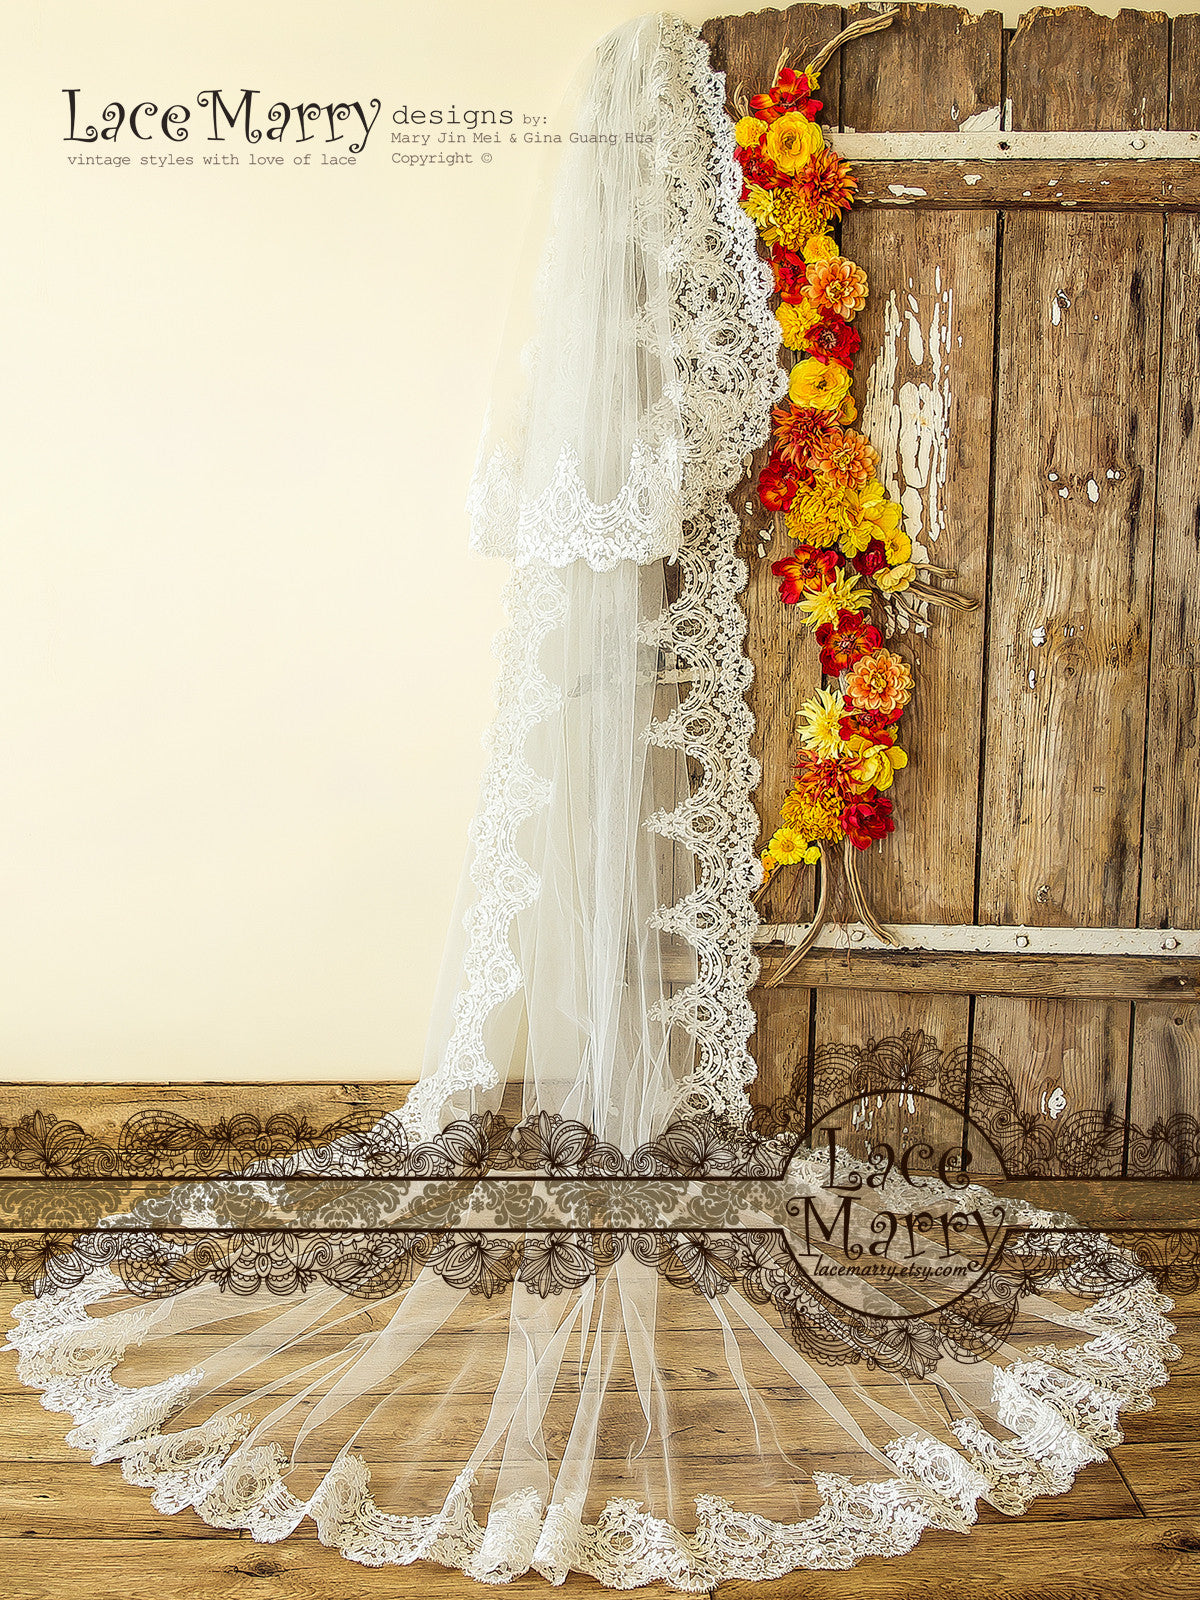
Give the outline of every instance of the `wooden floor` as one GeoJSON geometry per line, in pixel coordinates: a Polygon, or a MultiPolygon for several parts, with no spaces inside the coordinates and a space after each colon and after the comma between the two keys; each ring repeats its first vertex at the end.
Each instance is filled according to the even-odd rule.
{"type": "MultiPolygon", "coordinates": [[[[720,1600],[793,1600],[1073,1600],[1177,1600],[1200,1593],[1200,1293],[1177,1301],[1174,1318],[1183,1355],[1153,1411],[1126,1417],[1126,1442],[1080,1475],[1070,1494],[1039,1500],[1025,1517],[1010,1520],[986,1505],[969,1537],[930,1530],[907,1557],[866,1561],[847,1573],[800,1573],[766,1584],[729,1583],[719,1588],[720,1600]]],[[[401,1600],[482,1595],[489,1591],[457,1574],[429,1564],[371,1569],[355,1565],[317,1543],[311,1525],[277,1546],[208,1528],[191,1511],[167,1518],[151,1508],[148,1491],[125,1485],[115,1464],[97,1468],[62,1441],[70,1419],[43,1411],[36,1394],[17,1384],[12,1354],[0,1354],[0,1413],[10,1421],[0,1432],[0,1595],[6,1600],[401,1600]]],[[[527,1577],[499,1592],[549,1598],[552,1591],[542,1578],[527,1577]]],[[[573,1577],[565,1587],[570,1592],[604,1593],[591,1579],[573,1577]]],[[[0,1303],[5,1328],[17,1293],[9,1289],[0,1303]]],[[[675,1592],[654,1584],[638,1593],[658,1597],[675,1592]]]]}

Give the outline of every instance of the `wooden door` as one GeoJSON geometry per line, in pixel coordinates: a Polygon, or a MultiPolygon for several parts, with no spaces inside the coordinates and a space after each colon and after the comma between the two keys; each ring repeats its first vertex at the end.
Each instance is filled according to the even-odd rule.
{"type": "MultiPolygon", "coordinates": [[[[868,853],[862,872],[877,914],[901,931],[902,950],[877,949],[861,927],[835,930],[776,988],[758,988],[760,1098],[813,1111],[863,1076],[938,1088],[998,1136],[1009,1172],[1094,1176],[1200,1176],[1200,815],[1196,720],[1200,619],[1200,438],[1193,437],[1200,335],[1200,149],[1176,130],[1200,129],[1200,17],[1034,10],[1010,32],[998,14],[904,5],[890,29],[849,43],[820,76],[829,141],[856,164],[859,200],[843,222],[842,251],[866,269],[871,286],[854,382],[864,429],[883,453],[881,472],[909,527],[982,605],[895,640],[918,684],[905,724],[912,763],[896,782],[897,832],[868,853]]],[[[812,639],[779,601],[770,569],[782,542],[759,554],[766,517],[750,492],[751,476],[735,495],[751,575],[746,596],[766,836],[788,785],[795,709],[821,680],[812,639]]],[[[730,90],[765,91],[784,47],[797,69],[864,8],[801,6],[709,22],[703,30],[730,90]]],[[[812,883],[804,868],[787,868],[763,896],[764,940],[811,915],[812,883]]],[[[782,948],[766,943],[765,978],[782,948]]]]}

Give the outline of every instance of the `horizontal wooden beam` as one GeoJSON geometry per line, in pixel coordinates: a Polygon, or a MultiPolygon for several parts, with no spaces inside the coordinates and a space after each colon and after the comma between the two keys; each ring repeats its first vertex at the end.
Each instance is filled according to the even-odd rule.
{"type": "Polygon", "coordinates": [[[944,209],[1019,209],[1023,208],[1200,210],[1200,161],[1160,158],[1138,161],[1098,159],[911,160],[885,159],[852,163],[859,182],[854,203],[866,206],[911,206],[944,209]]]}
{"type": "Polygon", "coordinates": [[[915,161],[1048,161],[1062,164],[1080,161],[1119,161],[1133,163],[1161,160],[1177,162],[1200,159],[1200,131],[1147,129],[1050,131],[1000,129],[997,106],[996,126],[985,129],[977,127],[952,131],[859,133],[850,129],[840,133],[830,130],[830,139],[839,156],[852,162],[915,161]]]}
{"type": "MultiPolygon", "coordinates": [[[[950,954],[987,954],[1000,957],[1014,954],[1099,957],[1167,957],[1200,959],[1200,930],[1171,928],[1071,927],[1004,924],[889,924],[890,941],[879,940],[863,923],[828,923],[820,930],[813,944],[816,950],[892,951],[897,950],[950,954]]],[[[755,934],[755,943],[763,945],[779,942],[794,946],[806,936],[807,928],[794,924],[762,924],[755,934]]]]}
{"type": "MultiPolygon", "coordinates": [[[[1155,1001],[1193,1003],[1200,999],[1200,960],[1138,957],[1107,957],[1100,961],[1090,956],[1034,955],[1005,955],[969,952],[817,950],[811,952],[784,975],[780,987],[877,990],[901,993],[946,993],[1155,1001]]],[[[760,987],[787,956],[782,945],[777,952],[763,950],[760,987]]]]}

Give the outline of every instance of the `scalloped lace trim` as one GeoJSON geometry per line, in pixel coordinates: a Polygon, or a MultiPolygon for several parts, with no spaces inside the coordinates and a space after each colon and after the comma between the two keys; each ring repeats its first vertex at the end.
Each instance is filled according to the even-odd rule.
{"type": "Polygon", "coordinates": [[[43,1406],[72,1415],[76,1424],[67,1441],[101,1463],[118,1459],[127,1482],[152,1489],[155,1508],[170,1513],[190,1507],[210,1526],[244,1530],[263,1543],[283,1539],[308,1515],[323,1542],[366,1566],[433,1560],[483,1582],[504,1583],[532,1569],[557,1584],[579,1570],[616,1589],[659,1581],[695,1593],[733,1579],[766,1579],[794,1570],[848,1569],[866,1555],[899,1555],[913,1548],[926,1526],[966,1532],[975,1521],[980,1498],[1010,1514],[1022,1512],[1035,1497],[1069,1490],[1077,1472],[1120,1441],[1118,1413],[1152,1408],[1152,1390],[1167,1380],[1164,1362],[1179,1357],[1165,1313],[1173,1303],[1143,1278],[1068,1316],[1071,1324],[1095,1336],[1071,1349],[1046,1348],[995,1372],[992,1396],[1008,1440],[997,1439],[973,1417],[952,1425],[964,1452],[918,1434],[896,1438],[885,1448],[898,1476],[857,1485],[845,1475],[813,1474],[823,1507],[808,1520],[790,1525],[740,1510],[720,1496],[698,1496],[696,1529],[688,1533],[648,1514],[633,1499],[611,1498],[594,1524],[584,1523],[579,1504],[545,1504],[532,1488],[495,1503],[483,1525],[474,1517],[471,1474],[460,1474],[439,1513],[407,1518],[382,1511],[371,1496],[368,1464],[352,1451],[339,1456],[307,1501],[293,1496],[286,1486],[287,1461],[279,1447],[255,1445],[249,1416],[225,1412],[196,1427],[164,1435],[160,1427],[202,1376],[199,1368],[138,1391],[116,1384],[111,1373],[127,1348],[139,1342],[156,1312],[153,1306],[94,1320],[86,1308],[122,1286],[103,1268],[76,1287],[18,1305],[11,1340],[21,1382],[43,1390],[43,1406]]]}

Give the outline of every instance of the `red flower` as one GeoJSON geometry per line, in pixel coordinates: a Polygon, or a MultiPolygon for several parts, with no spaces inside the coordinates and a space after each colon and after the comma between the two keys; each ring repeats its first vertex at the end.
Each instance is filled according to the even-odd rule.
{"type": "Polygon", "coordinates": [[[866,548],[852,559],[852,565],[860,575],[868,577],[889,565],[884,545],[881,541],[873,539],[866,548]]]}
{"type": "Polygon", "coordinates": [[[900,709],[890,712],[885,712],[863,708],[858,708],[841,719],[839,730],[843,739],[862,737],[874,743],[889,746],[895,744],[895,734],[892,730],[902,714],[900,709]]]}
{"type": "Polygon", "coordinates": [[[786,511],[791,505],[796,493],[799,481],[796,468],[789,462],[774,452],[760,472],[758,480],[758,494],[761,502],[766,509],[773,511],[786,511]]]}
{"type": "Polygon", "coordinates": [[[815,154],[797,176],[799,188],[810,207],[824,221],[828,221],[851,206],[858,181],[851,175],[849,164],[840,160],[832,150],[826,149],[815,154]]]}
{"type": "Polygon", "coordinates": [[[824,360],[832,359],[847,367],[851,366],[854,357],[861,345],[861,334],[842,318],[828,313],[821,322],[813,326],[805,336],[805,350],[816,358],[824,360]]]}
{"type": "Polygon", "coordinates": [[[820,656],[822,671],[831,676],[838,676],[864,655],[881,647],[883,635],[861,615],[840,610],[836,623],[819,625],[815,633],[821,652],[820,656]]]}
{"type": "Polygon", "coordinates": [[[860,798],[846,805],[841,814],[841,822],[847,836],[858,849],[865,850],[875,841],[894,831],[891,798],[876,793],[867,797],[860,798]]]}
{"type": "Polygon", "coordinates": [[[853,777],[849,769],[854,763],[844,758],[823,758],[810,751],[800,750],[797,755],[794,767],[795,786],[811,795],[835,794],[844,800],[852,792],[849,787],[853,777]]]}
{"type": "Polygon", "coordinates": [[[746,184],[753,184],[766,189],[772,189],[781,185],[782,176],[773,161],[755,149],[737,146],[734,154],[741,165],[746,184]]]}
{"type": "Polygon", "coordinates": [[[789,111],[800,111],[811,120],[816,120],[816,113],[822,109],[822,103],[810,98],[810,85],[806,76],[785,67],[779,74],[776,82],[768,93],[755,96],[750,101],[750,113],[762,120],[769,122],[789,111]]]}
{"type": "Polygon", "coordinates": [[[825,586],[832,578],[839,564],[837,553],[831,550],[820,550],[800,543],[791,555],[771,565],[773,574],[781,579],[780,596],[784,604],[797,604],[803,594],[825,586]]]}
{"type": "Polygon", "coordinates": [[[807,279],[807,265],[801,256],[792,251],[781,249],[772,253],[771,262],[776,291],[785,303],[796,304],[804,298],[804,290],[807,279]]]}

